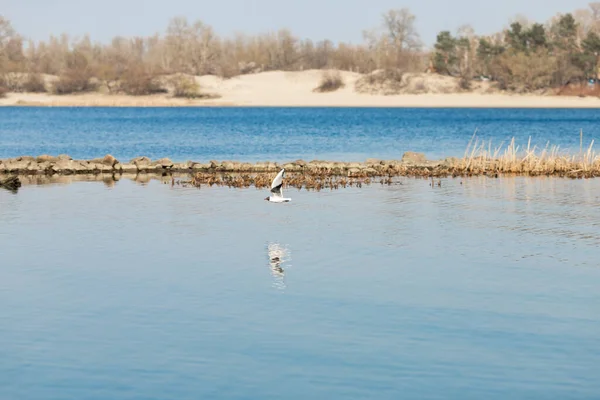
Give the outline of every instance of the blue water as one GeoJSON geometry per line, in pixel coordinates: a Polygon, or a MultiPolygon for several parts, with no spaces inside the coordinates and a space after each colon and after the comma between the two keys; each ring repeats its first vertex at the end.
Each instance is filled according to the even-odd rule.
{"type": "MultiPolygon", "coordinates": [[[[264,201],[264,190],[170,186],[171,178],[89,182],[82,176],[51,177],[25,177],[17,194],[0,189],[0,400],[343,399],[600,399],[600,179],[520,178],[451,178],[432,188],[427,180],[400,178],[393,184],[311,192],[286,189],[293,202],[276,205],[264,201]]],[[[584,129],[584,144],[599,137],[600,113],[591,110],[165,108],[0,108],[0,157],[66,153],[80,159],[112,154],[121,160],[140,155],[186,160],[259,160],[399,158],[405,150],[423,151],[431,158],[460,155],[477,127],[480,136],[497,144],[516,135],[518,142],[545,145],[547,140],[564,148],[579,149],[579,129],[584,129]]]]}
{"type": "Polygon", "coordinates": [[[0,398],[8,400],[185,399],[498,399],[598,399],[600,391],[600,207],[600,180],[573,180],[549,178],[449,179],[432,189],[426,180],[400,179],[401,184],[312,192],[288,190],[293,202],[279,206],[263,201],[264,191],[249,189],[171,187],[155,181],[143,185],[127,180],[111,183],[67,182],[78,177],[62,177],[59,184],[25,185],[15,194],[0,190],[0,398]]]}
{"type": "Polygon", "coordinates": [[[508,143],[513,136],[524,147],[531,135],[533,145],[544,147],[548,141],[565,149],[580,149],[580,129],[584,134],[584,145],[600,138],[600,111],[592,109],[414,109],[392,108],[54,108],[2,107],[0,111],[0,159],[23,155],[68,154],[75,158],[96,158],[109,153],[122,160],[142,155],[154,158],[169,157],[175,161],[193,161],[224,160],[256,161],[267,160],[283,162],[298,159],[322,159],[352,161],[363,161],[367,158],[399,159],[405,151],[423,152],[432,159],[462,155],[475,130],[481,139],[492,142],[492,147],[508,143]]]}

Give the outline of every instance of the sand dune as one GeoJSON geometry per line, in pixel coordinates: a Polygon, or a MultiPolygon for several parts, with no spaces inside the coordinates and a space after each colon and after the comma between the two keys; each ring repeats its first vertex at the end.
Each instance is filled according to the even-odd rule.
{"type": "Polygon", "coordinates": [[[240,76],[225,80],[214,76],[195,77],[204,92],[218,94],[221,98],[192,100],[172,98],[168,95],[138,96],[112,95],[96,93],[58,96],[45,94],[9,93],[6,98],[0,100],[0,105],[80,106],[292,106],[305,107],[316,106],[345,107],[349,106],[360,107],[513,107],[540,108],[544,107],[575,108],[593,108],[600,107],[600,99],[593,97],[544,96],[538,95],[515,95],[495,93],[487,93],[479,86],[474,91],[466,93],[432,93],[432,87],[449,83],[441,80],[453,79],[436,75],[423,75],[420,79],[425,82],[426,93],[389,95],[358,93],[355,89],[355,83],[362,75],[350,72],[341,72],[346,86],[334,92],[320,93],[312,91],[320,82],[322,72],[318,70],[296,72],[274,71],[240,76]]]}

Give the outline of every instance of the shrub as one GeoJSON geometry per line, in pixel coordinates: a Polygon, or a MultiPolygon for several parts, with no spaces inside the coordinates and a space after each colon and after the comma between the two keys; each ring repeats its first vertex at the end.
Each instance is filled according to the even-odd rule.
{"type": "Polygon", "coordinates": [[[75,70],[68,70],[60,76],[58,80],[52,85],[52,93],[59,95],[88,92],[96,90],[96,86],[91,81],[88,73],[75,70]]]}
{"type": "Polygon", "coordinates": [[[123,92],[129,95],[141,96],[144,95],[150,95],[160,93],[165,93],[168,91],[162,87],[158,81],[156,76],[153,74],[140,67],[134,67],[127,70],[122,77],[120,87],[123,92]]]}
{"type": "Polygon", "coordinates": [[[405,85],[403,81],[404,72],[400,69],[394,69],[377,70],[358,79],[355,83],[355,90],[359,93],[366,93],[377,94],[392,95],[400,93],[405,85]]]}
{"type": "Polygon", "coordinates": [[[40,74],[22,73],[13,73],[5,73],[2,79],[2,84],[9,92],[45,92],[46,90],[43,78],[40,74]]]}
{"type": "Polygon", "coordinates": [[[471,80],[466,76],[461,76],[459,79],[459,87],[464,90],[469,90],[471,87],[471,80]]]}
{"type": "Polygon", "coordinates": [[[173,96],[180,98],[196,98],[203,97],[199,90],[200,88],[198,84],[194,78],[183,75],[177,75],[171,79],[171,83],[173,86],[173,96]]]}
{"type": "Polygon", "coordinates": [[[2,98],[6,97],[7,92],[8,94],[8,89],[3,86],[0,85],[0,98],[2,98]]]}
{"type": "Polygon", "coordinates": [[[494,76],[499,83],[501,88],[517,92],[529,92],[550,87],[552,86],[553,76],[559,69],[557,57],[546,50],[543,50],[531,55],[527,55],[523,53],[505,53],[498,57],[497,63],[490,67],[494,76]]]}
{"type": "Polygon", "coordinates": [[[4,87],[7,91],[14,92],[22,92],[22,87],[25,77],[24,73],[8,72],[9,73],[4,73],[0,79],[0,86],[4,87]]]}
{"type": "Polygon", "coordinates": [[[43,75],[35,73],[33,74],[28,74],[27,78],[23,84],[23,89],[25,92],[36,93],[43,93],[47,91],[44,80],[43,75]]]}
{"type": "Polygon", "coordinates": [[[325,71],[322,75],[320,83],[313,91],[316,92],[332,92],[337,90],[345,86],[343,79],[339,71],[329,72],[331,71],[325,71]]]}

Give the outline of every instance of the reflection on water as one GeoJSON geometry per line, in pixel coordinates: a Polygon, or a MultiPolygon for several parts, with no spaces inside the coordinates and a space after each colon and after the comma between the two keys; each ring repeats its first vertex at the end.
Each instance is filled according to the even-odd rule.
{"type": "Polygon", "coordinates": [[[283,267],[291,259],[289,249],[278,243],[272,243],[268,243],[267,247],[269,260],[269,264],[273,280],[273,286],[280,290],[284,290],[286,286],[285,279],[285,270],[283,267]]]}
{"type": "Polygon", "coordinates": [[[144,185],[123,178],[110,186],[71,179],[33,180],[16,193],[0,192],[0,398],[28,400],[170,398],[236,399],[245,398],[303,400],[307,398],[348,399],[593,399],[600,393],[598,350],[600,346],[600,230],[600,179],[576,180],[553,178],[446,179],[432,189],[428,180],[403,178],[403,185],[365,185],[361,188],[296,192],[288,207],[273,207],[254,189],[172,187],[169,180],[150,180],[144,185]]]}

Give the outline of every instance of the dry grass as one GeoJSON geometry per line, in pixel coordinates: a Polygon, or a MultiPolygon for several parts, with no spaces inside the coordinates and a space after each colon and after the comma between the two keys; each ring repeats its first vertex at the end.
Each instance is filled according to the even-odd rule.
{"type": "Polygon", "coordinates": [[[582,85],[572,85],[566,86],[558,90],[556,94],[560,96],[572,96],[585,97],[589,96],[596,97],[600,97],[600,85],[594,85],[593,87],[589,87],[586,83],[582,85]]]}
{"type": "Polygon", "coordinates": [[[322,75],[319,85],[312,91],[321,93],[326,92],[332,92],[344,87],[345,84],[341,75],[340,72],[336,70],[337,71],[324,71],[322,75]]]}
{"type": "Polygon", "coordinates": [[[363,76],[355,82],[355,91],[359,93],[393,95],[401,93],[403,86],[403,71],[396,69],[384,69],[382,70],[377,70],[363,76]]]}
{"type": "Polygon", "coordinates": [[[592,140],[587,148],[583,148],[583,132],[580,132],[580,151],[576,154],[570,154],[566,152],[562,152],[559,146],[548,143],[544,148],[532,147],[530,137],[526,147],[517,146],[513,137],[505,149],[501,146],[492,149],[491,142],[479,141],[475,133],[468,145],[463,158],[459,162],[456,169],[464,173],[471,174],[514,174],[535,176],[540,175],[549,175],[564,176],[576,178],[600,176],[600,157],[593,148],[594,140],[592,140]]]}
{"type": "MultiPolygon", "coordinates": [[[[364,75],[355,82],[355,90],[357,93],[368,94],[393,95],[408,94],[441,94],[460,93],[466,91],[461,86],[461,79],[443,75],[431,73],[405,73],[400,70],[382,70],[364,75]]],[[[473,91],[480,91],[482,85],[469,82],[469,85],[474,84],[473,91]]]]}

